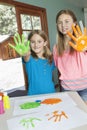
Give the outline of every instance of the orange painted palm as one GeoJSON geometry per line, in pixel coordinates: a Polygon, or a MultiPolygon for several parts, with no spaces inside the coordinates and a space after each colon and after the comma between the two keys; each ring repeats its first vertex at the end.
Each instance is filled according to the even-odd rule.
{"type": "Polygon", "coordinates": [[[69,37],[73,39],[74,42],[75,40],[75,43],[74,43],[70,41],[69,42],[70,46],[72,46],[75,50],[80,51],[82,51],[87,50],[87,31],[85,27],[84,30],[84,34],[82,34],[82,33],[79,26],[77,25],[76,24],[76,28],[73,24],[72,28],[74,32],[75,36],[73,35],[69,32],[66,33],[70,36],[69,37]]]}

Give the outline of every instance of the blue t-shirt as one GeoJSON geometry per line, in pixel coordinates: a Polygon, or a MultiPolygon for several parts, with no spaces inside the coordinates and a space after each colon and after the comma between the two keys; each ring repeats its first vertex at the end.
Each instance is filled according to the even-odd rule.
{"type": "Polygon", "coordinates": [[[23,62],[25,65],[26,71],[28,78],[28,85],[29,83],[28,91],[28,95],[43,94],[51,93],[55,92],[55,89],[54,84],[52,80],[52,73],[55,67],[54,62],[51,64],[49,64],[47,59],[45,59],[37,58],[39,59],[33,58],[31,55],[30,58],[28,62],[24,62],[23,60],[23,62]]]}

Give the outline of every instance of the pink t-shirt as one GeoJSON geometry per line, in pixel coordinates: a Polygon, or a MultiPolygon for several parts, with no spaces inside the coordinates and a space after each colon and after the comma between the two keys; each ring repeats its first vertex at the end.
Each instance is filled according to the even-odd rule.
{"type": "Polygon", "coordinates": [[[86,85],[87,87],[86,83],[87,85],[87,52],[78,52],[76,51],[72,54],[71,54],[68,52],[64,52],[63,56],[58,56],[57,51],[56,45],[54,45],[53,52],[54,60],[55,64],[57,67],[60,73],[60,75],[59,79],[61,80],[61,84],[64,88],[69,89],[78,89],[87,88],[86,85]],[[82,81],[85,80],[84,82],[85,82],[84,85],[80,85],[84,83],[82,81]]]}

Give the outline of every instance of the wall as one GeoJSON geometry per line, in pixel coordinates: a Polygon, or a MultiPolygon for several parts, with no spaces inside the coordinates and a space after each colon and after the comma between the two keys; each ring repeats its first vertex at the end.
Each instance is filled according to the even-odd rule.
{"type": "Polygon", "coordinates": [[[26,3],[37,6],[41,7],[46,8],[47,14],[48,26],[49,36],[51,49],[52,51],[53,46],[56,42],[56,25],[55,21],[57,12],[61,10],[62,9],[71,9],[76,14],[78,21],[80,20],[84,20],[84,15],[82,9],[74,5],[71,5],[73,4],[68,2],[67,4],[66,0],[60,0],[62,1],[58,0],[42,0],[44,1],[38,0],[15,0],[17,1],[26,3]]]}
{"type": "Polygon", "coordinates": [[[87,8],[84,8],[84,18],[85,26],[87,29],[87,8]]]}

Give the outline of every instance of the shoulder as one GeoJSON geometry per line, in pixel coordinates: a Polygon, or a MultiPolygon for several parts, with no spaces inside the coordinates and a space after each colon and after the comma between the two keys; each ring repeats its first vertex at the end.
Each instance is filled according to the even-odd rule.
{"type": "Polygon", "coordinates": [[[58,48],[56,43],[53,47],[53,55],[57,55],[58,53],[58,48]]]}
{"type": "Polygon", "coordinates": [[[57,50],[57,44],[54,44],[53,49],[53,50],[57,50]]]}

